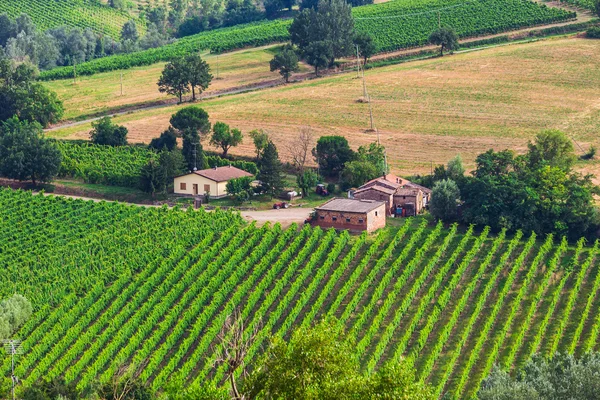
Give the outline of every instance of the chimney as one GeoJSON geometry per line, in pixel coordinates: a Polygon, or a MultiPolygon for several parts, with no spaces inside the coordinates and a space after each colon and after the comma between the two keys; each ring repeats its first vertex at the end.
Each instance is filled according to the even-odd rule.
{"type": "Polygon", "coordinates": [[[233,167],[231,166],[233,165],[229,164],[229,168],[233,167]]]}

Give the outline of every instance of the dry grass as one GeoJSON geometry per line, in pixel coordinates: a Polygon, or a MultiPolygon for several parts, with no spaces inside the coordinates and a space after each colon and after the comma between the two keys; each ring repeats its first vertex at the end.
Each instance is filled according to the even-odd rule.
{"type": "MultiPolygon", "coordinates": [[[[447,57],[367,70],[367,83],[373,100],[375,121],[394,171],[405,174],[428,171],[431,163],[444,163],[459,152],[470,166],[476,155],[490,148],[524,150],[527,142],[540,130],[552,128],[563,129],[585,148],[590,144],[600,145],[597,133],[600,127],[600,73],[600,41],[571,38],[499,47],[447,57]]],[[[351,73],[307,82],[207,101],[199,104],[208,111],[213,121],[224,121],[247,132],[258,127],[268,130],[283,154],[285,140],[297,134],[302,126],[310,125],[317,135],[338,134],[346,136],[354,147],[376,140],[376,133],[365,133],[369,125],[368,105],[356,101],[362,94],[361,82],[351,73]]],[[[169,116],[179,108],[175,107],[135,113],[116,118],[129,128],[131,141],[147,142],[167,127],[169,116]]],[[[52,132],[54,136],[85,138],[90,127],[85,125],[52,132]]],[[[250,154],[251,142],[247,137],[243,145],[233,150],[232,154],[250,154]]],[[[589,164],[585,167],[595,172],[596,166],[589,164]]]]}

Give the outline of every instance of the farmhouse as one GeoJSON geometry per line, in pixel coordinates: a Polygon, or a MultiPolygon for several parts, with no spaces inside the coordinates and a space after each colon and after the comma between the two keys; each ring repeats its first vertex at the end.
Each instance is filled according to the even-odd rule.
{"type": "Polygon", "coordinates": [[[211,198],[222,198],[227,196],[226,186],[227,182],[233,179],[243,177],[250,177],[254,175],[232,166],[225,166],[223,167],[218,167],[202,170],[198,170],[184,175],[178,176],[174,178],[174,193],[181,195],[204,195],[209,192],[211,198]]]}
{"type": "Polygon", "coordinates": [[[391,174],[387,174],[379,178],[373,179],[354,191],[353,195],[355,199],[385,201],[387,213],[405,216],[412,216],[420,213],[427,205],[430,199],[431,194],[431,190],[422,186],[413,183],[407,180],[391,174]]]}
{"type": "Polygon", "coordinates": [[[315,208],[316,216],[315,224],[321,227],[326,228],[347,229],[351,231],[366,231],[371,232],[386,226],[386,203],[382,201],[334,198],[321,206],[315,208]]]}

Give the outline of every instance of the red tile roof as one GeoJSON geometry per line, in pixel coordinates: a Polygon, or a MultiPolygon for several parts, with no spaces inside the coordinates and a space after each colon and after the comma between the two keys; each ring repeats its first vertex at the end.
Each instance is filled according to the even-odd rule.
{"type": "Polygon", "coordinates": [[[232,179],[243,177],[250,177],[254,175],[238,168],[231,166],[225,166],[223,167],[218,167],[209,169],[194,171],[192,173],[199,175],[216,182],[221,182],[228,181],[232,179]]]}

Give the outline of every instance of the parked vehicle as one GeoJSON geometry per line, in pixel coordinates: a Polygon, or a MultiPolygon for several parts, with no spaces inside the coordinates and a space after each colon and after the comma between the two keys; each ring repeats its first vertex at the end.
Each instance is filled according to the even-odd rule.
{"type": "Polygon", "coordinates": [[[316,188],[316,194],[323,196],[328,196],[329,194],[329,193],[325,185],[323,184],[318,184],[316,188]]]}
{"type": "Polygon", "coordinates": [[[283,208],[285,209],[289,208],[290,204],[286,202],[278,202],[273,204],[273,209],[279,209],[283,208]]]}

